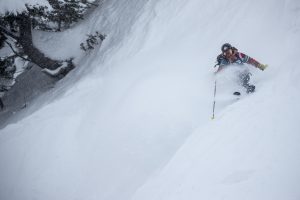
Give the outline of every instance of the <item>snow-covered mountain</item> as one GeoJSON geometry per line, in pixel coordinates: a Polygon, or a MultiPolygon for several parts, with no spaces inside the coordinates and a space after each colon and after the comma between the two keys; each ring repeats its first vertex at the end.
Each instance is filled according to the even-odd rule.
{"type": "Polygon", "coordinates": [[[0,130],[0,200],[32,199],[91,200],[161,199],[165,200],[186,199],[232,200],[249,199],[300,200],[300,103],[300,71],[298,60],[300,49],[300,1],[290,0],[241,1],[237,0],[210,1],[196,0],[105,0],[103,5],[78,26],[58,35],[35,33],[35,43],[46,52],[57,59],[63,56],[77,56],[78,67],[52,91],[37,100],[36,105],[46,104],[19,121],[0,130]],[[216,56],[220,53],[220,45],[229,42],[245,53],[270,66],[263,72],[252,67],[253,81],[257,88],[256,93],[247,96],[232,104],[220,107],[217,100],[216,120],[211,120],[215,74],[213,67],[216,56]],[[102,47],[85,56],[79,49],[80,40],[85,34],[99,30],[108,35],[102,47]]]}

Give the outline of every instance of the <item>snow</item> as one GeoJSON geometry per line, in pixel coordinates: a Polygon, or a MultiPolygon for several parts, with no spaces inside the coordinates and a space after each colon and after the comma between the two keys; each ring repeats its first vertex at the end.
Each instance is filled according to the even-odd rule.
{"type": "Polygon", "coordinates": [[[0,3],[0,14],[5,14],[6,12],[13,13],[19,13],[24,11],[25,9],[26,11],[26,4],[31,5],[35,5],[46,6],[50,7],[48,1],[44,0],[1,0],[0,3]]]}
{"type": "MultiPolygon", "coordinates": [[[[78,65],[54,90],[45,95],[46,104],[34,112],[29,108],[27,117],[2,129],[0,133],[0,199],[12,200],[17,199],[61,199],[65,200],[78,199],[107,199],[168,200],[187,199],[232,200],[247,199],[298,200],[300,196],[300,137],[299,112],[300,69],[298,62],[300,35],[300,2],[290,0],[242,1],[236,0],[212,1],[196,0],[149,0],[108,0],[82,23],[65,33],[43,36],[37,32],[35,37],[37,45],[53,57],[79,56],[76,61],[78,65]],[[254,94],[249,95],[232,104],[217,107],[215,120],[211,120],[214,83],[216,77],[221,84],[226,74],[215,77],[213,71],[213,62],[220,51],[220,45],[229,41],[241,51],[270,66],[264,72],[250,67],[257,90],[254,94]],[[80,38],[97,30],[108,35],[101,48],[86,55],[79,51],[80,38]],[[50,38],[59,38],[59,42],[52,44],[50,38]]],[[[221,96],[221,88],[228,89],[229,85],[218,85],[221,96]]]]}
{"type": "Polygon", "coordinates": [[[59,75],[62,71],[63,70],[64,70],[68,67],[68,63],[67,62],[63,62],[63,64],[61,66],[54,70],[46,69],[42,69],[41,71],[51,76],[55,76],[59,75]]]}

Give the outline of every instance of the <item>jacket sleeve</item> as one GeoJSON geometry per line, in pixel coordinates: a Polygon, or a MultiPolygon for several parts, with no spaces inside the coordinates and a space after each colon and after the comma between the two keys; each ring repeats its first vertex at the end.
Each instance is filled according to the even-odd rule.
{"type": "Polygon", "coordinates": [[[217,65],[222,66],[228,65],[228,62],[225,57],[221,54],[217,57],[217,65]]]}
{"type": "Polygon", "coordinates": [[[214,73],[217,73],[223,69],[224,69],[225,66],[228,65],[228,62],[222,54],[220,54],[217,58],[217,62],[218,68],[216,72],[214,73]]]}
{"type": "Polygon", "coordinates": [[[247,55],[243,53],[238,53],[239,55],[240,60],[241,58],[242,63],[246,63],[252,65],[256,67],[259,67],[260,63],[254,59],[247,55]]]}

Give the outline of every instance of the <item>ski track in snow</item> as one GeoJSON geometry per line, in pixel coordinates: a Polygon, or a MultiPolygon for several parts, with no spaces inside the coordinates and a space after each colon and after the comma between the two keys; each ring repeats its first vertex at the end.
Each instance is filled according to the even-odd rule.
{"type": "MultiPolygon", "coordinates": [[[[51,199],[118,200],[122,199],[151,200],[203,199],[216,200],[227,199],[300,200],[300,157],[299,92],[300,88],[298,58],[300,50],[299,2],[291,0],[242,1],[234,0],[217,1],[189,0],[184,2],[179,0],[105,0],[102,7],[88,17],[87,21],[63,33],[45,35],[35,31],[35,44],[47,54],[59,59],[74,56],[79,67],[57,85],[56,89],[39,98],[28,112],[28,116],[14,124],[9,125],[0,131],[0,199],[10,200],[25,199],[51,199]],[[230,42],[241,51],[270,66],[264,72],[251,68],[253,82],[257,87],[257,92],[247,96],[230,105],[222,105],[217,101],[216,119],[211,121],[214,80],[212,65],[223,42],[230,42]],[[102,47],[85,56],[79,49],[80,39],[97,30],[108,35],[102,47]]],[[[222,75],[219,79],[218,97],[222,98],[222,91],[231,90],[231,85],[222,82],[222,75]]]]}

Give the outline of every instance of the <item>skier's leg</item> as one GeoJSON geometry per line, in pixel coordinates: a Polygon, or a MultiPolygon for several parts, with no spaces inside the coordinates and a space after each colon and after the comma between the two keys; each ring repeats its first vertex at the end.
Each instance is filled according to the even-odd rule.
{"type": "Polygon", "coordinates": [[[249,85],[250,77],[249,73],[242,73],[240,76],[240,80],[243,87],[247,88],[249,85]]]}
{"type": "Polygon", "coordinates": [[[251,73],[247,72],[248,73],[242,73],[240,76],[240,78],[242,86],[246,88],[246,92],[249,93],[251,93],[255,91],[255,87],[256,86],[252,85],[249,84],[250,78],[251,73]]]}

